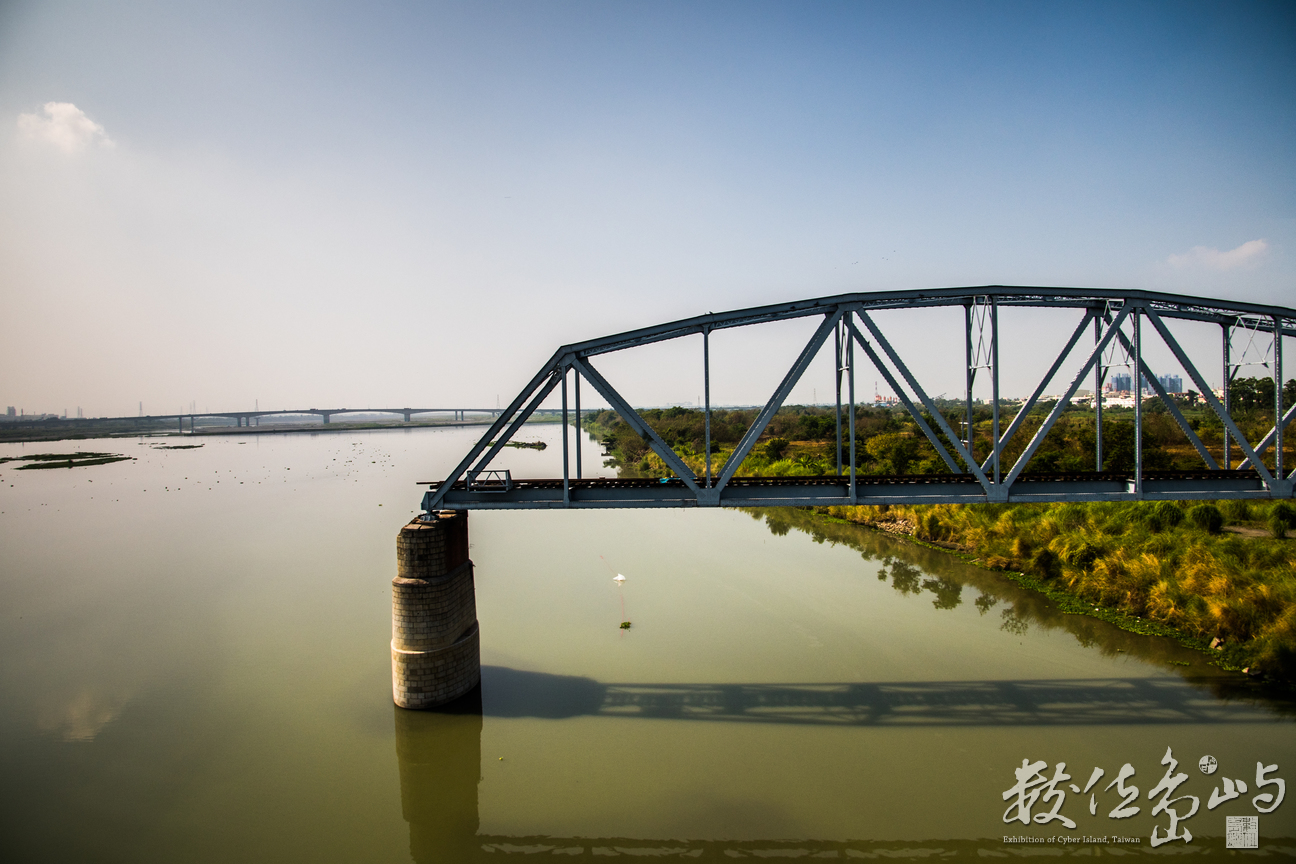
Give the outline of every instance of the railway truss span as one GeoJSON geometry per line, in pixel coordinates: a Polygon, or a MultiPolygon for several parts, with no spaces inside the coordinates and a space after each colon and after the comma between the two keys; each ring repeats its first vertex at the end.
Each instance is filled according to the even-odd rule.
{"type": "Polygon", "coordinates": [[[443,510],[490,509],[762,506],[1260,498],[1292,498],[1294,475],[1283,460],[1284,427],[1296,416],[1296,405],[1283,405],[1283,339],[1296,336],[1296,309],[1134,290],[983,286],[979,287],[847,294],[704,315],[559,347],[444,481],[431,482],[422,502],[425,515],[443,510]],[[601,355],[701,334],[706,426],[705,470],[691,469],[600,372],[595,362],[601,355]],[[806,317],[819,325],[723,465],[711,465],[710,333],[806,317]],[[738,470],[816,356],[831,342],[836,364],[837,472],[819,477],[738,477],[738,470]],[[855,371],[860,356],[870,364],[944,464],[948,473],[892,476],[861,474],[855,465],[855,423],[840,421],[855,416],[855,371]],[[581,381],[592,387],[674,472],[669,478],[583,478],[580,448],[570,448],[569,391],[574,390],[574,411],[579,425],[581,381]],[[877,321],[877,312],[953,307],[962,310],[964,398],[957,411],[941,410],[905,359],[925,352],[925,344],[893,344],[877,321]],[[1001,333],[999,313],[1005,306],[1073,310],[1076,323],[1048,366],[1041,361],[1037,385],[1012,418],[1001,421],[999,345],[1010,333],[1001,333]],[[556,388],[561,390],[563,426],[563,476],[549,479],[514,479],[506,469],[491,467],[497,455],[556,388]],[[1091,384],[1096,437],[1095,470],[1048,474],[1029,470],[1037,449],[1086,384],[1091,384]],[[1122,368],[1132,381],[1145,381],[1144,396],[1130,399],[1135,430],[1134,467],[1129,471],[1103,471],[1103,388],[1122,368]],[[1247,440],[1230,411],[1229,384],[1244,366],[1263,366],[1274,380],[1274,417],[1281,418],[1259,441],[1247,440]],[[1164,348],[1223,428],[1223,446],[1208,448],[1148,363],[1144,349],[1153,340],[1164,348]],[[1154,403],[1164,407],[1200,458],[1199,470],[1147,471],[1142,450],[1144,412],[1154,403]],[[1209,361],[1190,355],[1167,321],[1203,322],[1220,327],[1219,349],[1209,361]],[[974,381],[990,382],[992,445],[981,453],[960,431],[972,427],[974,381]],[[1011,462],[1009,448],[1050,386],[1060,395],[1011,462]],[[1223,383],[1216,393],[1201,370],[1217,371],[1223,383]],[[1056,380],[1062,368],[1077,369],[1067,380],[1056,380]]]}

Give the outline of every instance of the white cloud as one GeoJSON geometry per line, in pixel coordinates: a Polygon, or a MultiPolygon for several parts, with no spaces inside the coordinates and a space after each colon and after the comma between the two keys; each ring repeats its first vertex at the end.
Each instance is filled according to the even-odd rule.
{"type": "Polygon", "coordinates": [[[67,153],[74,153],[96,143],[102,146],[111,146],[113,142],[107,137],[103,126],[89,119],[83,111],[71,103],[49,102],[43,106],[43,115],[35,113],[18,115],[17,122],[20,133],[26,138],[51,144],[67,153]]]}
{"type": "Polygon", "coordinates": [[[1175,268],[1195,267],[1204,267],[1210,269],[1223,271],[1255,263],[1269,247],[1264,238],[1245,242],[1234,249],[1222,252],[1216,248],[1197,246],[1182,255],[1171,255],[1166,261],[1175,268]]]}

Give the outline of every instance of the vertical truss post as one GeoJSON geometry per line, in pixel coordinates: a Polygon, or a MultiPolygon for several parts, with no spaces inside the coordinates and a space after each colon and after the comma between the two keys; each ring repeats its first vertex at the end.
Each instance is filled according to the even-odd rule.
{"type": "MultiPolygon", "coordinates": [[[[1222,345],[1223,369],[1222,394],[1222,405],[1225,412],[1231,414],[1230,400],[1231,360],[1231,324],[1226,322],[1221,324],[1223,336],[1222,345]]],[[[1231,445],[1230,437],[1226,430],[1223,443],[1223,466],[1225,470],[1231,470],[1231,445]]]]}
{"type": "Polygon", "coordinates": [[[843,463],[842,454],[841,411],[842,369],[842,338],[844,325],[839,323],[834,332],[835,352],[835,411],[836,443],[836,476],[841,476],[843,463]]]}
{"type": "Polygon", "coordinates": [[[1143,489],[1142,395],[1143,376],[1141,354],[1141,326],[1142,308],[1136,307],[1133,311],[1133,341],[1134,367],[1132,376],[1135,399],[1135,494],[1138,499],[1142,499],[1143,489]]]}
{"type": "MultiPolygon", "coordinates": [[[[1100,358],[1095,365],[1094,376],[1095,426],[1095,452],[1096,460],[1095,471],[1101,472],[1103,464],[1102,392],[1105,371],[1100,358]]],[[[1095,316],[1094,327],[1095,345],[1101,340],[1103,322],[1101,316],[1095,316]]]]}
{"type": "Polygon", "coordinates": [[[966,435],[965,444],[969,454],[975,458],[973,427],[973,388],[975,373],[972,367],[972,308],[971,303],[964,303],[965,321],[965,425],[966,435]]]}
{"type": "Polygon", "coordinates": [[[562,437],[563,459],[563,506],[569,506],[570,500],[568,427],[568,407],[567,368],[565,365],[562,370],[562,437]]]}
{"type": "Polygon", "coordinates": [[[1274,364],[1273,368],[1274,390],[1275,440],[1275,462],[1274,477],[1284,478],[1284,470],[1283,449],[1284,445],[1283,434],[1282,347],[1283,330],[1281,318],[1274,316],[1273,320],[1274,346],[1274,364]]]}
{"type": "Polygon", "coordinates": [[[704,389],[705,461],[706,471],[705,484],[706,488],[710,488],[712,479],[711,445],[711,414],[709,380],[709,328],[703,328],[704,344],[704,389]]]}
{"type": "Polygon", "coordinates": [[[993,426],[992,439],[994,443],[993,459],[994,463],[994,482],[997,486],[1001,481],[1001,458],[1002,444],[1000,440],[1000,394],[999,387],[1000,381],[998,359],[998,339],[997,296],[990,296],[992,333],[991,344],[991,363],[993,403],[993,426]]]}
{"type": "Polygon", "coordinates": [[[582,445],[580,387],[580,377],[579,372],[574,372],[574,403],[576,424],[574,433],[576,464],[576,479],[582,479],[582,445]]]}
{"type": "MultiPolygon", "coordinates": [[[[849,440],[850,456],[849,460],[850,482],[850,499],[852,504],[857,503],[855,439],[856,435],[854,348],[854,340],[850,338],[849,332],[843,326],[843,334],[848,338],[846,349],[848,372],[849,417],[849,440]]],[[[849,310],[845,315],[848,322],[852,314],[849,310]]]]}

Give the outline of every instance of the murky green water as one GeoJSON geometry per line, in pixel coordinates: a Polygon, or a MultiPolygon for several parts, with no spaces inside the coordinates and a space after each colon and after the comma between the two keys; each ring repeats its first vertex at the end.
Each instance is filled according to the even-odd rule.
{"type": "MultiPolygon", "coordinates": [[[[24,471],[0,465],[0,846],[13,861],[452,861],[537,856],[826,857],[1149,853],[1152,829],[1171,822],[1148,795],[1163,777],[1167,747],[1187,777],[1172,796],[1197,796],[1198,812],[1182,823],[1194,836],[1155,851],[1221,849],[1227,816],[1258,816],[1260,846],[1296,855],[1296,802],[1257,814],[1256,763],[1279,766],[1270,776],[1296,780],[1296,711],[1164,640],[1134,637],[1091,619],[1063,615],[994,575],[878,534],[812,521],[802,513],[645,511],[473,513],[470,523],[484,666],[480,700],[447,713],[406,713],[391,705],[388,648],[395,534],[420,500],[412,481],[442,477],[481,430],[477,429],[212,437],[196,450],[163,450],[133,439],[89,446],[137,456],[137,461],[75,469],[24,471]],[[1023,759],[1067,764],[1060,813],[1077,824],[1005,822],[1005,799],[1023,759]],[[1138,815],[1109,819],[1121,796],[1105,789],[1126,762],[1135,768],[1138,815]],[[1246,782],[1249,792],[1209,810],[1207,800],[1225,777],[1246,782]],[[1063,845],[1047,838],[1088,836],[1108,843],[1063,845]],[[1080,793],[1095,766],[1106,772],[1089,794],[1080,793]],[[1196,765],[1208,754],[1220,768],[1208,777],[1196,765]],[[1041,838],[1040,844],[1004,843],[1004,835],[1041,838]]],[[[519,476],[553,476],[561,454],[509,449],[501,460],[519,476]]],[[[66,443],[0,447],[0,456],[87,449],[66,443]]],[[[522,437],[558,442],[559,430],[549,426],[522,437]]],[[[586,441],[586,470],[599,463],[598,447],[586,441]]],[[[1057,798],[1035,801],[1031,815],[1048,814],[1057,798]]]]}

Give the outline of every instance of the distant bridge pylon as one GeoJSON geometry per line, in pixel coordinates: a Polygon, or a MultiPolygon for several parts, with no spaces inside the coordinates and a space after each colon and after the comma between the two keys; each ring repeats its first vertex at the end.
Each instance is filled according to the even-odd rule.
{"type": "Polygon", "coordinates": [[[1296,336],[1296,309],[1151,292],[1098,289],[985,286],[966,288],[850,294],[705,315],[560,347],[444,481],[432,484],[422,501],[426,514],[445,509],[765,506],[921,503],[971,503],[1293,497],[1293,477],[1283,464],[1283,429],[1294,418],[1296,407],[1282,404],[1283,338],[1296,336]],[[820,318],[819,326],[717,474],[711,463],[709,336],[713,331],[798,318],[820,318]],[[692,470],[597,369],[592,360],[601,354],[701,334],[706,440],[705,471],[692,470]],[[989,375],[993,417],[990,453],[975,453],[971,434],[966,441],[942,412],[872,316],[876,311],[930,309],[937,307],[962,307],[966,426],[972,428],[972,387],[978,373],[989,375]],[[813,359],[832,337],[836,358],[837,474],[820,477],[737,477],[736,473],[813,359]],[[848,422],[843,442],[842,413],[855,418],[855,348],[863,352],[950,473],[880,477],[856,472],[854,422],[848,422]],[[1142,444],[1144,398],[1134,383],[1135,466],[1128,472],[1103,472],[1103,386],[1110,370],[1123,366],[1137,383],[1141,376],[1202,460],[1201,470],[1166,472],[1145,471],[1142,444]],[[662,479],[583,479],[579,446],[572,476],[568,424],[568,376],[574,377],[575,413],[580,426],[580,381],[585,380],[669,467],[675,477],[662,479]],[[1080,314],[1074,329],[1006,430],[1000,424],[999,309],[1005,306],[1074,309],[1080,314]],[[490,465],[504,446],[549,395],[562,385],[563,469],[561,478],[524,481],[490,465]],[[1274,379],[1274,426],[1258,443],[1247,440],[1230,413],[1229,384],[1247,358],[1233,359],[1231,347],[1235,330],[1271,344],[1264,361],[1274,379]],[[1095,471],[1046,474],[1026,471],[1034,454],[1082,386],[1091,377],[1095,396],[1095,471]],[[1222,460],[1215,459],[1142,356],[1148,326],[1170,352],[1224,429],[1222,460]],[[1222,329],[1222,396],[1218,396],[1168,327],[1166,319],[1214,323],[1222,329]],[[1082,364],[1019,456],[1008,465],[1006,450],[1043,394],[1090,329],[1094,345],[1081,349],[1082,364]],[[1272,468],[1263,456],[1273,447],[1272,468]]]}

